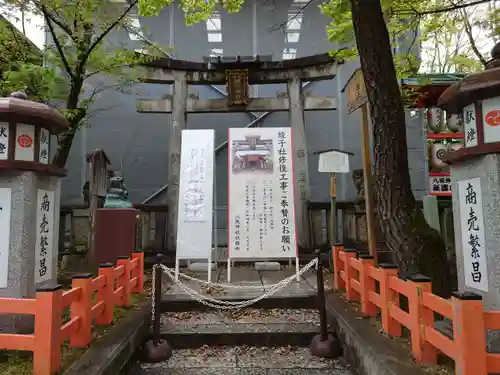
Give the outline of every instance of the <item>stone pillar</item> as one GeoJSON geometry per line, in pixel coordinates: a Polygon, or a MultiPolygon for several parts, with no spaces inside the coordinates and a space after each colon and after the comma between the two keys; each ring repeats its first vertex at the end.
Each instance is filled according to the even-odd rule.
{"type": "MultiPolygon", "coordinates": [[[[21,298],[29,298],[34,296],[36,288],[56,282],[59,238],[60,178],[66,175],[66,171],[50,164],[51,150],[57,147],[53,134],[57,134],[68,129],[68,123],[58,112],[45,105],[26,100],[26,94],[16,93],[9,98],[0,98],[0,297],[21,298]]],[[[29,330],[32,323],[32,317],[16,317],[11,315],[0,317],[0,330],[15,331],[29,330]]]]}
{"type": "MultiPolygon", "coordinates": [[[[457,269],[459,290],[473,292],[482,296],[485,311],[500,311],[500,235],[500,72],[499,68],[478,73],[465,79],[446,90],[439,99],[438,105],[451,113],[462,113],[464,123],[465,147],[447,154],[445,160],[451,167],[453,212],[455,233],[457,269]]],[[[490,351],[500,352],[500,331],[488,333],[488,346],[490,351]]],[[[500,49],[497,44],[492,53],[493,63],[500,67],[500,49]]]]}
{"type": "Polygon", "coordinates": [[[175,71],[175,80],[173,84],[173,92],[172,125],[170,131],[168,154],[168,178],[167,201],[168,208],[167,229],[167,245],[168,249],[175,249],[177,238],[177,222],[179,193],[181,145],[182,130],[186,129],[187,117],[187,107],[188,87],[186,79],[186,72],[182,71],[175,71]]]}
{"type": "Polygon", "coordinates": [[[310,199],[310,192],[308,162],[306,136],[304,114],[304,101],[301,78],[295,77],[287,83],[287,88],[290,108],[289,113],[289,120],[292,131],[292,139],[293,155],[295,187],[295,201],[296,223],[297,236],[300,247],[308,248],[310,245],[310,231],[309,224],[308,203],[310,199]]]}

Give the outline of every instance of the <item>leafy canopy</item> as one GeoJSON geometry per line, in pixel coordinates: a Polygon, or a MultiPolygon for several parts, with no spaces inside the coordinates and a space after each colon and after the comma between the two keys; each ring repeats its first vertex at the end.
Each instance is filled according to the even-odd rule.
{"type": "MultiPolygon", "coordinates": [[[[8,49],[2,48],[2,75],[0,81],[0,89],[4,94],[20,90],[25,91],[31,99],[56,106],[64,114],[71,124],[71,129],[60,138],[58,153],[54,159],[54,163],[64,167],[74,135],[81,126],[85,124],[92,113],[91,107],[98,95],[108,89],[127,90],[139,78],[136,70],[130,67],[166,52],[145,37],[145,31],[134,26],[131,16],[135,10],[137,0],[129,2],[114,2],[97,0],[4,0],[3,12],[29,14],[43,18],[47,30],[41,29],[41,33],[48,32],[48,44],[38,54],[41,59],[33,59],[23,46],[28,38],[11,39],[8,49]],[[148,54],[139,54],[125,44],[110,38],[115,33],[123,30],[135,35],[148,41],[148,54]]],[[[4,46],[9,40],[9,29],[0,29],[0,43],[4,46]]],[[[23,17],[23,21],[29,22],[29,18],[23,17]]]]}
{"type": "MultiPolygon", "coordinates": [[[[468,72],[477,70],[486,63],[489,51],[484,45],[491,45],[491,40],[498,40],[500,32],[500,1],[477,0],[467,3],[463,1],[445,0],[380,0],[386,17],[386,22],[394,45],[394,58],[399,76],[403,77],[416,74],[421,66],[420,56],[416,54],[419,46],[423,46],[423,55],[426,59],[426,64],[422,68],[429,72],[468,72]]],[[[326,1],[312,0],[304,4],[304,8],[316,2],[322,12],[332,19],[326,30],[329,39],[337,48],[330,52],[338,58],[349,59],[357,57],[350,8],[350,0],[332,0],[326,1]]],[[[215,11],[222,8],[230,12],[238,12],[245,0],[180,0],[180,6],[186,14],[186,24],[193,24],[207,19],[215,11]]],[[[173,0],[139,0],[139,10],[142,15],[147,16],[157,15],[163,7],[171,4],[173,0]]]]}

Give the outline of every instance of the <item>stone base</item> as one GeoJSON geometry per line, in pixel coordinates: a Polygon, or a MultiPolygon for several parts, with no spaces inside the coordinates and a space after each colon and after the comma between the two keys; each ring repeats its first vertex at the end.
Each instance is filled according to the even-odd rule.
{"type": "Polygon", "coordinates": [[[172,349],[170,345],[167,341],[163,339],[159,339],[158,343],[156,346],[152,340],[147,341],[143,348],[142,353],[142,360],[146,362],[156,363],[165,361],[171,358],[172,354],[172,349]]]}
{"type": "MultiPolygon", "coordinates": [[[[208,272],[209,266],[207,262],[196,262],[188,264],[187,269],[188,271],[197,272],[208,272]]],[[[210,266],[210,270],[214,270],[216,269],[216,265],[215,263],[211,263],[210,266]]]]}
{"type": "Polygon", "coordinates": [[[336,358],[341,356],[342,352],[341,344],[338,339],[331,334],[328,335],[326,340],[322,340],[321,334],[317,334],[312,340],[310,346],[310,351],[311,355],[316,357],[323,358],[336,358]]]}
{"type": "Polygon", "coordinates": [[[255,262],[254,266],[255,270],[260,271],[277,271],[281,270],[281,266],[279,262],[255,262]]]}

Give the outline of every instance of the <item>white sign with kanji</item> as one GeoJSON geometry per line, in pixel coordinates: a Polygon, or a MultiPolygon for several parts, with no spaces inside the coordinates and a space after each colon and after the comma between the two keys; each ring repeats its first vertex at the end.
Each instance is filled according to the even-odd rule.
{"type": "Polygon", "coordinates": [[[212,237],[214,174],[214,151],[215,133],[214,129],[207,129],[193,130],[182,130],[181,155],[181,170],[179,186],[179,201],[177,243],[177,259],[210,259],[212,248],[212,237]]]}
{"type": "Polygon", "coordinates": [[[55,219],[55,192],[53,191],[42,189],[38,189],[37,194],[36,234],[35,253],[35,273],[34,278],[35,284],[41,283],[51,279],[53,270],[52,270],[54,251],[53,247],[54,243],[55,219]]]}
{"type": "Polygon", "coordinates": [[[0,123],[0,160],[7,160],[8,158],[9,146],[9,124],[7,123],[0,123]]]}
{"type": "Polygon", "coordinates": [[[460,223],[462,242],[462,247],[464,262],[465,284],[468,287],[485,292],[488,292],[487,260],[486,256],[482,196],[480,177],[469,179],[457,182],[458,186],[459,205],[460,213],[460,223]]]}
{"type": "Polygon", "coordinates": [[[429,176],[428,187],[428,191],[429,195],[440,195],[451,194],[451,176],[429,176]]]}
{"type": "Polygon", "coordinates": [[[11,204],[12,200],[11,193],[11,188],[0,188],[0,288],[6,288],[8,284],[9,252],[10,252],[10,239],[11,217],[11,204]]]}
{"type": "Polygon", "coordinates": [[[478,143],[477,134],[476,115],[475,104],[473,103],[463,108],[463,119],[464,127],[465,147],[477,146],[478,143]]]}
{"type": "Polygon", "coordinates": [[[271,259],[297,257],[297,248],[295,220],[294,195],[295,189],[293,175],[292,135],[290,128],[230,128],[229,136],[229,258],[236,258],[271,259]]]}

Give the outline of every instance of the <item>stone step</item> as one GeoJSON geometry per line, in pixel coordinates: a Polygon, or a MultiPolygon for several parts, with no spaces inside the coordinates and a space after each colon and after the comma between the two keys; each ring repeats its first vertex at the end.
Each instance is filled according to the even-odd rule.
{"type": "Polygon", "coordinates": [[[174,350],[173,356],[166,362],[153,364],[137,363],[131,368],[128,375],[160,375],[164,374],[175,375],[311,375],[353,375],[342,359],[329,360],[312,357],[309,353],[308,348],[300,347],[268,347],[258,348],[250,346],[233,346],[213,347],[205,346],[197,349],[190,349],[174,350]]]}
{"type": "Polygon", "coordinates": [[[318,311],[313,309],[261,309],[248,308],[237,311],[210,310],[205,312],[196,312],[166,313],[162,314],[162,336],[169,341],[174,348],[194,348],[206,345],[239,345],[270,346],[284,346],[288,345],[307,346],[311,340],[319,331],[319,318],[318,311]]]}

